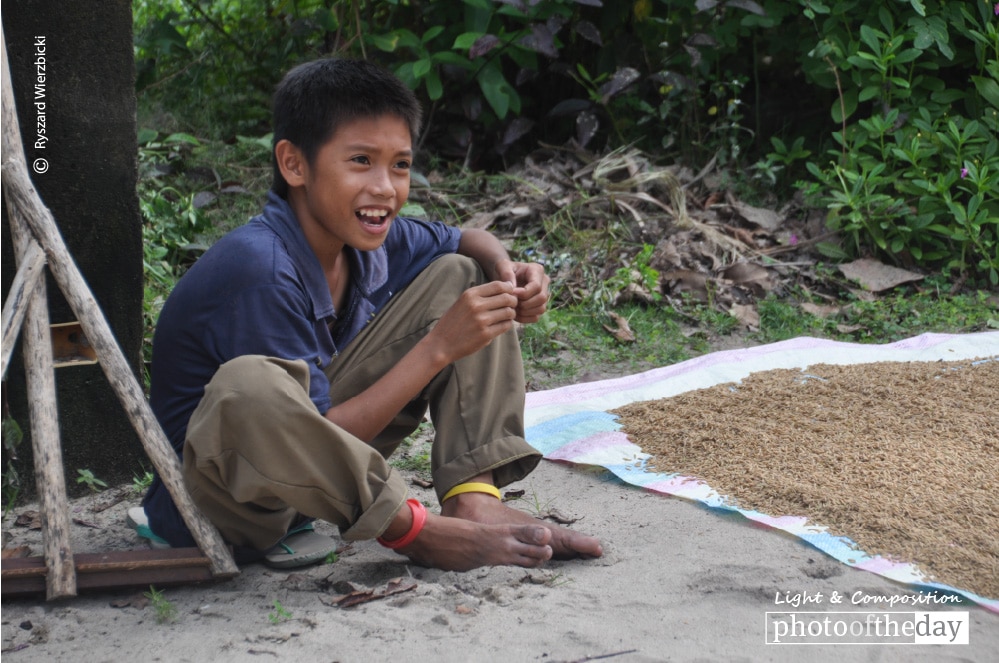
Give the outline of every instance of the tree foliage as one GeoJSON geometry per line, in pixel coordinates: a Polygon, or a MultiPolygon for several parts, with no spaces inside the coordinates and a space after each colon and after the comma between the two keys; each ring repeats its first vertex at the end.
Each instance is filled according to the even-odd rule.
{"type": "Polygon", "coordinates": [[[631,143],[660,156],[699,166],[708,163],[786,189],[795,183],[830,211],[830,224],[848,240],[835,253],[875,252],[901,263],[924,264],[999,282],[999,5],[989,0],[889,0],[878,4],[853,0],[638,0],[612,3],[599,0],[242,0],[135,0],[138,85],[142,99],[184,120],[181,129],[216,138],[265,134],[269,93],[280,74],[296,63],[327,54],[375,59],[389,66],[421,96],[428,111],[424,150],[477,168],[496,169],[518,159],[539,142],[577,145],[600,151],[631,143]]]}

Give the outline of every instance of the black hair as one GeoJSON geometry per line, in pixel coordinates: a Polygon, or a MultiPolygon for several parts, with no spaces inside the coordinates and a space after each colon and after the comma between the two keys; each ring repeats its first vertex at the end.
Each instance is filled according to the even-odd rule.
{"type": "Polygon", "coordinates": [[[408,123],[414,144],[418,138],[422,115],[420,104],[411,90],[394,74],[380,66],[364,60],[325,58],[298,65],[287,73],[277,87],[273,100],[273,142],[272,147],[273,177],[272,190],[283,198],[288,198],[288,185],[279,170],[273,148],[280,141],[286,139],[299,148],[310,166],[321,147],[330,140],[340,126],[355,119],[394,115],[408,123]]]}

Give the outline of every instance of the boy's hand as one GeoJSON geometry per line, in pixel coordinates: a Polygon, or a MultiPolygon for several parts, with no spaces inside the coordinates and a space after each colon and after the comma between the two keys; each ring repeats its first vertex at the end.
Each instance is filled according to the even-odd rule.
{"type": "Polygon", "coordinates": [[[438,350],[451,362],[476,352],[487,345],[495,338],[512,328],[519,302],[512,285],[503,281],[493,281],[467,289],[461,296],[439,320],[431,333],[438,350]]]}
{"type": "Polygon", "coordinates": [[[546,311],[549,294],[550,277],[545,273],[543,266],[537,263],[514,262],[508,259],[497,261],[495,267],[496,279],[514,285],[513,293],[517,298],[515,321],[525,324],[537,322],[546,311]]]}

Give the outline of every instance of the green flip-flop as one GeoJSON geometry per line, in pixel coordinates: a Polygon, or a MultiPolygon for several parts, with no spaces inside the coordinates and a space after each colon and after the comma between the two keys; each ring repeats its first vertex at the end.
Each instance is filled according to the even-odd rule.
{"type": "Polygon", "coordinates": [[[293,529],[276,545],[267,551],[263,559],[264,563],[270,567],[282,569],[298,568],[314,564],[323,560],[331,553],[335,552],[337,546],[335,541],[330,537],[315,532],[311,522],[307,522],[293,529]]]}
{"type": "Polygon", "coordinates": [[[151,548],[160,550],[171,548],[170,544],[165,540],[154,533],[149,526],[147,517],[143,507],[139,506],[128,509],[126,519],[127,525],[132,529],[141,537],[147,539],[151,548]]]}

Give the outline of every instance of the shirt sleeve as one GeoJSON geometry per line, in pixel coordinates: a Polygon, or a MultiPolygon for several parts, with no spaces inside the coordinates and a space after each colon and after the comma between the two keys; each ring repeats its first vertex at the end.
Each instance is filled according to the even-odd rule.
{"type": "Polygon", "coordinates": [[[311,302],[302,289],[276,284],[268,284],[240,291],[229,299],[209,328],[210,341],[224,360],[252,354],[291,360],[303,360],[308,364],[310,373],[310,398],[322,414],[331,407],[328,379],[321,368],[330,362],[329,349],[332,340],[321,338],[320,334],[329,334],[323,321],[316,321],[312,315],[311,302]]]}
{"type": "Polygon", "coordinates": [[[390,236],[387,248],[391,256],[406,256],[401,260],[390,258],[396,270],[394,277],[396,287],[407,284],[428,265],[440,256],[457,252],[461,235],[461,230],[438,221],[431,222],[415,219],[400,217],[398,221],[399,232],[390,236]]]}

